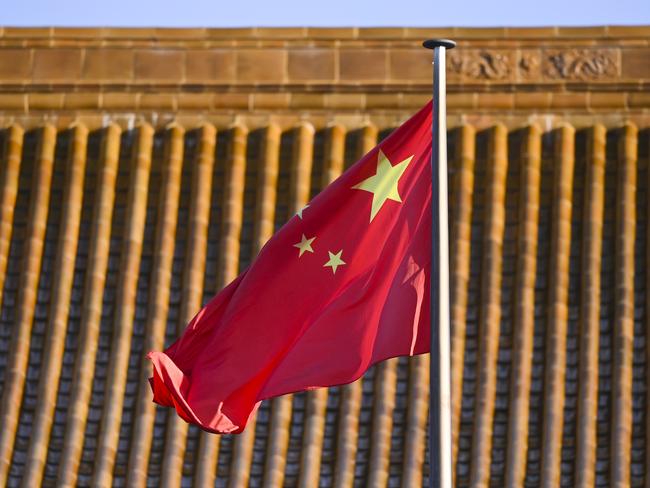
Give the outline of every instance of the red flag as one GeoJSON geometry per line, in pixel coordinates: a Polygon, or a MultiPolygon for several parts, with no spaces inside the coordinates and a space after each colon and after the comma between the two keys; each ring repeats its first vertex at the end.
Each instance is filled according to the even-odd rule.
{"type": "Polygon", "coordinates": [[[358,379],[371,365],[391,357],[429,352],[429,287],[431,254],[431,101],[311,201],[269,240],[251,266],[216,296],[194,317],[181,337],[164,352],[151,352],[148,356],[154,365],[151,381],[155,402],[175,408],[182,418],[214,433],[240,433],[261,400],[293,392],[348,383],[358,379]]]}

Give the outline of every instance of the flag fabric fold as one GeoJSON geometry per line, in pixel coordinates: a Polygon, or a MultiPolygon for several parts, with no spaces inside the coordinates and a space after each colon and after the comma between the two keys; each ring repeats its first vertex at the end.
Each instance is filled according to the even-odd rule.
{"type": "Polygon", "coordinates": [[[431,101],[312,200],[268,241],[250,267],[218,294],[191,320],[181,337],[164,352],[150,352],[148,358],[153,362],[153,376],[150,381],[156,403],[175,408],[181,418],[213,433],[240,433],[262,400],[297,391],[349,383],[359,378],[371,365],[388,358],[429,352],[430,322],[429,288],[431,256],[431,101]]]}

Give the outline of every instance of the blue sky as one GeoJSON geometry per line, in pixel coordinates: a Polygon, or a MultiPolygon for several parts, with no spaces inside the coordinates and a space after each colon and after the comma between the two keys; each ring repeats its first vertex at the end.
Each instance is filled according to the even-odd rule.
{"type": "Polygon", "coordinates": [[[650,0],[471,0],[465,1],[439,0],[252,0],[17,0],[4,3],[0,11],[0,25],[9,26],[131,26],[190,27],[283,26],[490,26],[625,25],[650,24],[650,0]]]}

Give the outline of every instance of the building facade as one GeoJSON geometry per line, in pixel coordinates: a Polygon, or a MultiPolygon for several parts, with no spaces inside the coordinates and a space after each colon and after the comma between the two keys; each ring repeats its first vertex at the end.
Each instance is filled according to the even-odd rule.
{"type": "Polygon", "coordinates": [[[167,346],[202,305],[249,264],[264,243],[296,210],[431,98],[431,52],[420,47],[423,39],[448,36],[459,43],[448,55],[448,100],[452,306],[453,445],[456,486],[650,487],[650,225],[650,26],[516,29],[313,28],[267,29],[0,29],[0,486],[161,486],[278,487],[422,486],[427,479],[428,356],[382,362],[353,384],[265,401],[244,435],[209,436],[151,402],[145,353],[167,346]]]}

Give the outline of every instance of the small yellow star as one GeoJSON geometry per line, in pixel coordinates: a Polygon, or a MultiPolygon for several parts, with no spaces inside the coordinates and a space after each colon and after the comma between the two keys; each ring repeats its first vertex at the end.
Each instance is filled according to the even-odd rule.
{"type": "Polygon", "coordinates": [[[302,234],[302,237],[301,242],[294,244],[293,247],[295,247],[299,249],[299,257],[301,257],[302,256],[304,252],[314,252],[311,246],[311,244],[316,238],[317,237],[313,237],[309,239],[308,240],[304,234],[302,234]]]}
{"type": "Polygon", "coordinates": [[[308,203],[295,214],[302,220],[303,218],[303,211],[309,207],[308,203]]]}
{"type": "Polygon", "coordinates": [[[370,221],[371,222],[387,200],[392,200],[398,202],[402,202],[398,189],[399,180],[405,171],[413,156],[411,156],[397,164],[393,166],[384,153],[380,150],[378,156],[377,169],[375,174],[356,185],[351,189],[358,189],[367,191],[373,194],[370,221]]]}
{"type": "Polygon", "coordinates": [[[334,254],[328,250],[329,258],[327,263],[322,267],[331,267],[334,275],[336,272],[338,267],[347,264],[341,259],[342,251],[341,249],[338,253],[334,254]]]}

